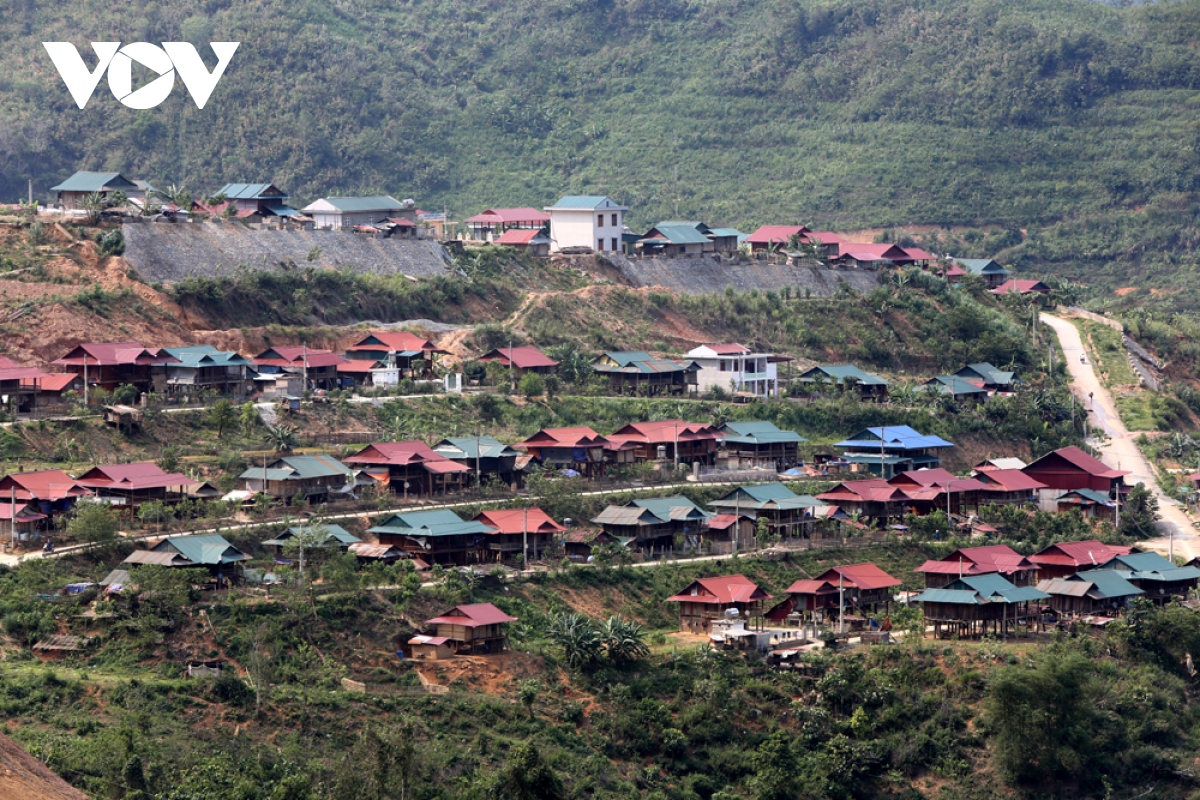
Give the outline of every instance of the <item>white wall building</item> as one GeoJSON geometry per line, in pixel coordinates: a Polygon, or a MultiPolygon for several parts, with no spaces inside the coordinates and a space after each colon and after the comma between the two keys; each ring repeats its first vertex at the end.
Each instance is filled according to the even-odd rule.
{"type": "Polygon", "coordinates": [[[604,196],[565,196],[554,205],[543,209],[550,215],[551,252],[557,252],[567,248],[585,247],[598,252],[622,252],[623,213],[629,209],[604,196]]]}
{"type": "Polygon", "coordinates": [[[369,225],[391,218],[407,220],[415,229],[416,223],[416,210],[414,201],[410,200],[399,201],[389,196],[376,196],[372,197],[332,197],[320,199],[304,208],[303,212],[313,218],[315,228],[336,230],[349,229],[356,225],[369,225]]]}
{"type": "Polygon", "coordinates": [[[708,344],[697,347],[687,353],[687,358],[697,363],[701,368],[697,375],[699,393],[704,393],[718,387],[727,392],[748,392],[760,397],[778,397],[777,366],[771,354],[755,354],[743,345],[732,343],[728,344],[708,344]]]}

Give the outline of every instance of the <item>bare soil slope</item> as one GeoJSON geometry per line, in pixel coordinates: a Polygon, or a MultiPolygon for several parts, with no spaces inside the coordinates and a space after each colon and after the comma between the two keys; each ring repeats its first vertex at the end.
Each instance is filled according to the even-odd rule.
{"type": "Polygon", "coordinates": [[[10,798],[14,800],[88,800],[88,796],[70,785],[7,736],[0,734],[0,798],[10,798]]]}

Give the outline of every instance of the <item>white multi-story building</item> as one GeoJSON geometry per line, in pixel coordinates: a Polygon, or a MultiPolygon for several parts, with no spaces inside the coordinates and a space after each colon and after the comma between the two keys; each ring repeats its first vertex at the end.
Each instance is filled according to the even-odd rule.
{"type": "Polygon", "coordinates": [[[627,208],[604,196],[565,196],[554,205],[543,209],[550,215],[551,252],[556,252],[569,248],[586,248],[599,252],[618,252],[622,251],[623,215],[627,208]]]}
{"type": "Polygon", "coordinates": [[[748,392],[760,397],[778,397],[779,393],[775,358],[772,354],[753,353],[742,344],[731,343],[727,344],[708,344],[697,347],[687,353],[687,358],[699,365],[701,370],[697,373],[698,393],[705,393],[717,387],[729,392],[748,392]]]}

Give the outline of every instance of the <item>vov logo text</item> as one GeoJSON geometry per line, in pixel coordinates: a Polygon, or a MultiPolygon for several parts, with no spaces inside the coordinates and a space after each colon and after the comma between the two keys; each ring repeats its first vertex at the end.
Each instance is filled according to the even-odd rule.
{"type": "Polygon", "coordinates": [[[122,46],[120,42],[92,42],[91,46],[99,61],[95,69],[90,71],[74,45],[66,42],[42,42],[78,107],[84,109],[101,78],[107,70],[109,88],[116,99],[131,109],[149,109],[158,106],[169,96],[174,86],[175,74],[179,75],[198,108],[203,109],[238,47],[240,42],[213,42],[209,45],[217,57],[216,67],[209,73],[193,44],[182,42],[164,42],[161,47],[145,42],[135,42],[122,46]],[[135,61],[160,76],[136,90],[132,89],[132,68],[135,61]]]}

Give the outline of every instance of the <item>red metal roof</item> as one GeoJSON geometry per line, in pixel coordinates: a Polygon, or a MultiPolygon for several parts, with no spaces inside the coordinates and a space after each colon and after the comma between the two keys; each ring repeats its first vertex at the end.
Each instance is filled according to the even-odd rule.
{"type": "Polygon", "coordinates": [[[540,508],[529,508],[527,509],[508,509],[484,511],[477,515],[474,519],[495,528],[498,534],[520,534],[526,531],[538,533],[554,533],[564,531],[565,527],[556,522],[540,508]]]}
{"type": "Polygon", "coordinates": [[[517,447],[532,448],[543,447],[560,448],[567,447],[588,448],[603,447],[608,441],[591,428],[584,426],[562,428],[544,428],[526,440],[515,445],[517,447]]]}
{"type": "Polygon", "coordinates": [[[543,235],[540,229],[508,229],[500,236],[494,240],[494,244],[505,245],[515,245],[528,244],[535,238],[543,235]]]}
{"type": "Polygon", "coordinates": [[[19,365],[10,358],[6,356],[0,356],[0,369],[8,369],[17,368],[19,365]]]}
{"type": "Polygon", "coordinates": [[[415,464],[422,464],[436,472],[469,471],[469,468],[459,464],[438,453],[422,441],[410,440],[409,441],[372,443],[353,455],[342,460],[347,464],[378,466],[403,466],[415,464]]]}
{"type": "Polygon", "coordinates": [[[174,363],[180,361],[167,354],[149,350],[136,342],[118,342],[114,343],[82,343],[53,363],[62,365],[83,366],[85,354],[88,366],[143,365],[174,363]]]}
{"type": "Polygon", "coordinates": [[[439,616],[426,621],[426,625],[446,624],[463,625],[467,627],[473,627],[513,622],[517,621],[517,618],[509,616],[490,603],[460,605],[453,608],[439,616]]]}
{"type": "Polygon", "coordinates": [[[852,586],[863,590],[867,590],[901,585],[902,581],[892,576],[870,562],[864,562],[849,565],[833,567],[817,578],[836,586],[839,574],[845,586],[852,586]]]}
{"type": "Polygon", "coordinates": [[[882,259],[894,261],[910,261],[915,260],[905,250],[894,244],[886,243],[860,243],[839,241],[839,255],[849,255],[859,260],[882,259]]]}
{"type": "Polygon", "coordinates": [[[302,346],[284,346],[270,348],[252,359],[256,365],[287,367],[301,367],[306,365],[311,368],[315,368],[340,365],[349,362],[345,357],[330,350],[306,348],[302,346]]]}
{"type": "Polygon", "coordinates": [[[1033,569],[1034,565],[1007,545],[990,545],[978,547],[961,548],[936,561],[928,561],[914,571],[949,573],[957,572],[961,560],[965,574],[980,574],[998,572],[1007,574],[1033,569]],[[977,569],[971,572],[966,571],[972,563],[977,569]],[[951,568],[935,566],[941,564],[949,564],[951,568]]]}
{"type": "Polygon", "coordinates": [[[901,488],[893,485],[882,479],[871,479],[859,481],[851,481],[840,483],[827,492],[816,495],[817,499],[835,503],[839,500],[845,502],[902,502],[909,498],[901,488]]]}
{"type": "Polygon", "coordinates": [[[739,515],[730,513],[720,513],[710,518],[705,522],[708,528],[716,530],[726,530],[737,522],[739,515]]]}
{"type": "Polygon", "coordinates": [[[355,374],[369,374],[371,370],[379,367],[380,363],[378,360],[371,359],[367,360],[349,360],[343,363],[338,363],[337,370],[340,373],[355,374]]]}
{"type": "Polygon", "coordinates": [[[1050,565],[1075,567],[1101,565],[1117,555],[1127,555],[1133,551],[1132,547],[1106,544],[1098,540],[1085,540],[1073,542],[1063,542],[1052,545],[1029,557],[1029,561],[1037,565],[1050,565]]]}
{"type": "Polygon", "coordinates": [[[726,343],[722,344],[710,344],[704,345],[718,355],[742,355],[751,353],[750,349],[738,343],[726,343]]]}
{"type": "Polygon", "coordinates": [[[560,363],[548,357],[537,347],[529,346],[502,348],[494,349],[480,357],[479,361],[495,361],[508,366],[510,359],[515,368],[524,369],[542,367],[555,367],[560,363]]]}
{"type": "Polygon", "coordinates": [[[697,579],[681,593],[667,599],[668,602],[687,602],[717,604],[747,603],[758,600],[770,599],[772,597],[743,575],[736,575],[697,579]],[[694,595],[687,593],[694,587],[705,591],[694,595]]]}
{"type": "Polygon", "coordinates": [[[526,223],[543,224],[550,221],[550,215],[531,207],[522,208],[504,208],[490,209],[466,219],[465,223],[494,224],[509,224],[526,223]]]}
{"type": "Polygon", "coordinates": [[[934,260],[935,256],[922,249],[914,247],[903,247],[902,250],[915,260],[934,260]]]}
{"type": "Polygon", "coordinates": [[[445,352],[440,350],[430,341],[408,331],[389,331],[375,330],[347,349],[352,350],[373,350],[392,353],[420,351],[431,352],[445,352]],[[372,338],[378,341],[371,342],[372,338]]]}
{"type": "Polygon", "coordinates": [[[677,440],[681,442],[711,440],[715,441],[724,437],[723,433],[714,427],[705,423],[689,422],[682,420],[660,420],[630,423],[607,437],[610,442],[619,443],[633,442],[650,445],[673,443],[677,440]]]}
{"type": "Polygon", "coordinates": [[[94,489],[115,489],[134,490],[189,485],[197,482],[186,475],[178,473],[167,473],[151,461],[128,464],[94,466],[76,480],[79,485],[94,489]]]}
{"type": "Polygon", "coordinates": [[[46,515],[37,512],[31,509],[24,503],[19,503],[14,506],[6,501],[0,504],[0,520],[12,520],[15,512],[16,522],[29,522],[46,519],[46,515]]]}
{"type": "Polygon", "coordinates": [[[1047,488],[1045,484],[1018,469],[993,469],[980,471],[977,478],[981,483],[985,484],[985,491],[1000,490],[1009,492],[1022,491],[1032,491],[1047,488]]]}
{"type": "Polygon", "coordinates": [[[73,384],[81,380],[81,376],[76,373],[42,373],[36,377],[22,378],[20,384],[21,388],[35,388],[40,391],[57,392],[64,391],[73,384]]]}
{"type": "Polygon", "coordinates": [[[838,591],[837,587],[824,580],[801,579],[796,581],[785,590],[787,594],[805,594],[810,595],[836,593],[838,591]]]}
{"type": "Polygon", "coordinates": [[[1024,468],[1023,472],[1036,474],[1041,468],[1045,468],[1056,459],[1061,459],[1080,470],[1095,477],[1108,478],[1117,478],[1130,474],[1129,471],[1117,470],[1109,467],[1075,446],[1070,446],[1052,452],[1038,459],[1024,468]]]}
{"type": "Polygon", "coordinates": [[[994,289],[990,290],[992,294],[1018,294],[1041,293],[1049,293],[1049,287],[1041,281],[1010,279],[994,289]]]}
{"type": "Polygon", "coordinates": [[[80,486],[66,473],[61,470],[45,470],[41,471],[11,473],[0,480],[0,499],[10,499],[13,495],[11,488],[15,487],[15,496],[17,500],[57,500],[89,494],[88,490],[80,486]]]}
{"type": "Polygon", "coordinates": [[[755,244],[786,244],[791,237],[807,233],[809,229],[802,225],[764,225],[748,236],[746,241],[755,244]]]}

